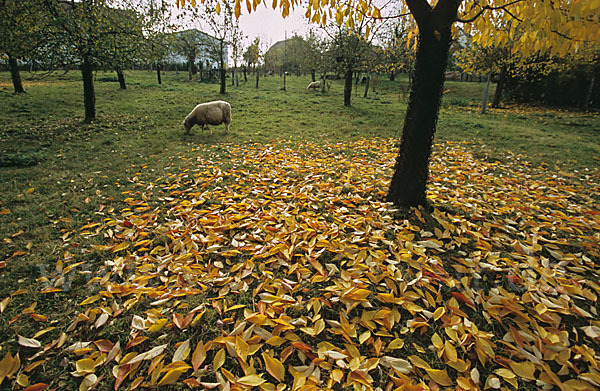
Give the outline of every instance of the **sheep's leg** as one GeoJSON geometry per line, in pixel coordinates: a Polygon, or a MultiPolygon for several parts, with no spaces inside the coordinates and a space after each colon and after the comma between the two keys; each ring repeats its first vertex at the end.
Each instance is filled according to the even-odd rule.
{"type": "Polygon", "coordinates": [[[225,133],[228,133],[229,131],[229,123],[226,123],[226,129],[225,133]]]}

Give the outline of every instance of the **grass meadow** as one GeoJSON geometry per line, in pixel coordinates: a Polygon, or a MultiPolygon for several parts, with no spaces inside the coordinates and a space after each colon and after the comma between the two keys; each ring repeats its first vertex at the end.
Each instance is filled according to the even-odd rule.
{"type": "MultiPolygon", "coordinates": [[[[343,81],[334,81],[328,93],[308,91],[309,76],[288,76],[287,91],[281,91],[283,80],[278,76],[261,77],[257,90],[253,73],[233,87],[229,77],[226,96],[218,95],[219,85],[187,80],[187,73],[166,72],[158,86],[154,72],[126,72],[127,90],[120,90],[114,73],[97,72],[95,84],[97,119],[93,124],[83,124],[83,91],[78,71],[41,78],[23,74],[26,94],[14,95],[8,72],[0,73],[0,302],[0,358],[20,348],[22,362],[36,351],[16,341],[19,336],[31,337],[44,330],[36,339],[57,338],[64,329],[69,338],[65,346],[80,340],[119,338],[123,347],[130,336],[130,319],[116,318],[110,325],[93,327],[70,329],[89,290],[90,271],[81,269],[58,282],[68,263],[81,260],[101,265],[110,260],[110,254],[88,250],[117,237],[118,229],[109,228],[96,235],[81,235],[82,227],[137,210],[131,198],[142,197],[149,209],[167,211],[170,198],[148,189],[158,188],[164,179],[182,175],[200,159],[213,171],[233,169],[237,173],[261,166],[256,156],[239,154],[240,150],[267,152],[266,146],[298,148],[310,161],[295,160],[300,173],[335,162],[335,153],[314,154],[315,147],[350,156],[347,178],[376,173],[353,166],[377,153],[377,144],[394,143],[401,135],[407,95],[407,79],[402,77],[393,82],[382,76],[364,99],[364,84],[352,96],[352,107],[343,107],[343,81]],[[212,126],[212,134],[194,126],[190,135],[185,135],[182,120],[197,103],[219,99],[228,100],[232,107],[232,124],[228,135],[222,126],[212,126]],[[39,293],[49,286],[59,287],[64,292],[55,294],[39,293]],[[375,148],[361,151],[362,144],[375,148]]],[[[436,130],[434,156],[445,156],[448,145],[455,145],[486,164],[489,173],[501,166],[515,164],[536,172],[537,188],[545,189],[544,181],[561,176],[573,182],[571,198],[579,201],[578,191],[590,208],[597,208],[599,197],[593,184],[598,181],[600,162],[600,115],[592,113],[510,105],[479,115],[479,103],[484,84],[448,81],[436,130]]],[[[26,384],[45,383],[56,389],[77,389],[82,379],[70,375],[76,360],[84,358],[63,350],[41,357],[47,360],[22,374],[29,376],[26,384]]],[[[218,192],[232,180],[229,174],[201,184],[218,192]]],[[[4,383],[21,390],[16,374],[4,383]]],[[[461,178],[466,187],[476,179],[466,172],[461,178]]],[[[285,178],[285,162],[272,167],[285,178]]],[[[113,389],[113,383],[101,383],[98,389],[113,389]]],[[[111,368],[105,367],[102,373],[112,379],[111,368]]],[[[448,201],[446,211],[461,206],[448,201]]],[[[383,177],[391,177],[390,160],[383,177]]],[[[387,383],[379,377],[373,381],[383,387],[387,383]]],[[[378,183],[380,195],[385,189],[385,181],[378,183]]],[[[443,192],[435,196],[433,203],[444,198],[443,192]]],[[[343,172],[346,166],[340,163],[335,170],[343,172]]],[[[460,168],[460,157],[454,156],[456,167],[460,168]]],[[[424,224],[419,211],[413,217],[424,224]]],[[[171,389],[185,389],[181,382],[171,389]]],[[[120,247],[111,247],[110,252],[118,253],[120,247]]],[[[314,209],[327,212],[327,205],[314,209]]],[[[292,179],[301,174],[289,172],[292,179]]],[[[209,376],[208,382],[221,381],[209,376]]],[[[285,159],[297,159],[293,153],[285,159]]],[[[504,201],[495,204],[501,209],[504,201]]]]}

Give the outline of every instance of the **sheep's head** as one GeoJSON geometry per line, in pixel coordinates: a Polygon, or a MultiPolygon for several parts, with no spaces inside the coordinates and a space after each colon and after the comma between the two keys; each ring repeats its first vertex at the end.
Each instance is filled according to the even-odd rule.
{"type": "Polygon", "coordinates": [[[186,133],[189,133],[194,124],[191,120],[186,118],[183,122],[183,123],[186,133]]]}

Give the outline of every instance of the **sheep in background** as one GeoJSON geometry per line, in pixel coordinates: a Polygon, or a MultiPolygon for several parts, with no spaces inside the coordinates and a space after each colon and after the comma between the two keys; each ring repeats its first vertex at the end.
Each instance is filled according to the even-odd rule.
{"type": "Polygon", "coordinates": [[[199,125],[204,130],[205,126],[210,125],[219,125],[224,123],[226,126],[225,132],[229,132],[229,125],[231,122],[231,107],[229,103],[224,101],[214,101],[210,102],[199,104],[188,114],[183,122],[187,135],[194,125],[199,125]]]}
{"type": "Polygon", "coordinates": [[[321,82],[319,81],[313,81],[315,82],[311,82],[307,87],[307,89],[320,89],[321,87],[321,82]]]}

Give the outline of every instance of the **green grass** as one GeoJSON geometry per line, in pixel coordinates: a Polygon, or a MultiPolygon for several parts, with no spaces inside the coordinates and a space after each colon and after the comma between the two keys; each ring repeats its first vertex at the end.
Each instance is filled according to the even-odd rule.
{"type": "MultiPolygon", "coordinates": [[[[0,73],[0,210],[9,212],[0,215],[0,259],[9,265],[0,271],[0,301],[18,289],[26,289],[28,294],[14,297],[14,309],[37,302],[41,313],[66,313],[74,311],[73,304],[89,294],[90,288],[85,286],[86,275],[77,270],[79,277],[70,283],[71,301],[62,301],[40,296],[38,292],[43,281],[36,282],[36,278],[51,273],[57,261],[68,252],[75,257],[87,257],[95,267],[101,267],[107,255],[82,252],[81,245],[71,233],[90,221],[99,221],[113,208],[119,210],[124,207],[121,201],[129,196],[125,191],[145,192],[143,187],[136,188],[136,182],[147,184],[188,163],[191,149],[197,154],[219,154],[221,144],[317,141],[324,143],[348,141],[364,137],[400,138],[406,104],[406,78],[391,82],[382,78],[376,90],[363,99],[364,85],[352,99],[352,107],[343,107],[343,81],[334,81],[330,93],[305,90],[310,78],[290,76],[287,80],[287,92],[281,91],[282,80],[279,76],[261,77],[259,90],[254,88],[254,77],[234,88],[229,78],[226,97],[218,94],[218,85],[186,81],[187,73],[166,72],[160,86],[151,72],[127,72],[128,90],[121,91],[110,73],[98,73],[96,82],[97,122],[83,124],[82,88],[79,73],[73,71],[40,80],[24,81],[27,94],[13,95],[9,73],[0,73]],[[196,127],[186,136],[181,121],[197,103],[224,98],[232,104],[233,118],[229,134],[224,134],[224,126],[212,127],[213,135],[196,127]]],[[[502,161],[512,160],[515,152],[535,166],[547,166],[549,176],[558,170],[569,172],[598,169],[600,152],[600,117],[596,114],[509,106],[478,115],[478,104],[484,83],[447,82],[435,142],[468,141],[479,156],[502,161]]],[[[32,321],[10,332],[9,316],[0,316],[0,341],[14,340],[15,333],[31,336],[41,327],[32,321]]],[[[56,317],[54,325],[64,327],[64,318],[56,317]]],[[[73,381],[67,370],[63,374],[67,383],[73,381]]],[[[103,237],[93,237],[90,241],[102,242],[103,237]]]]}

